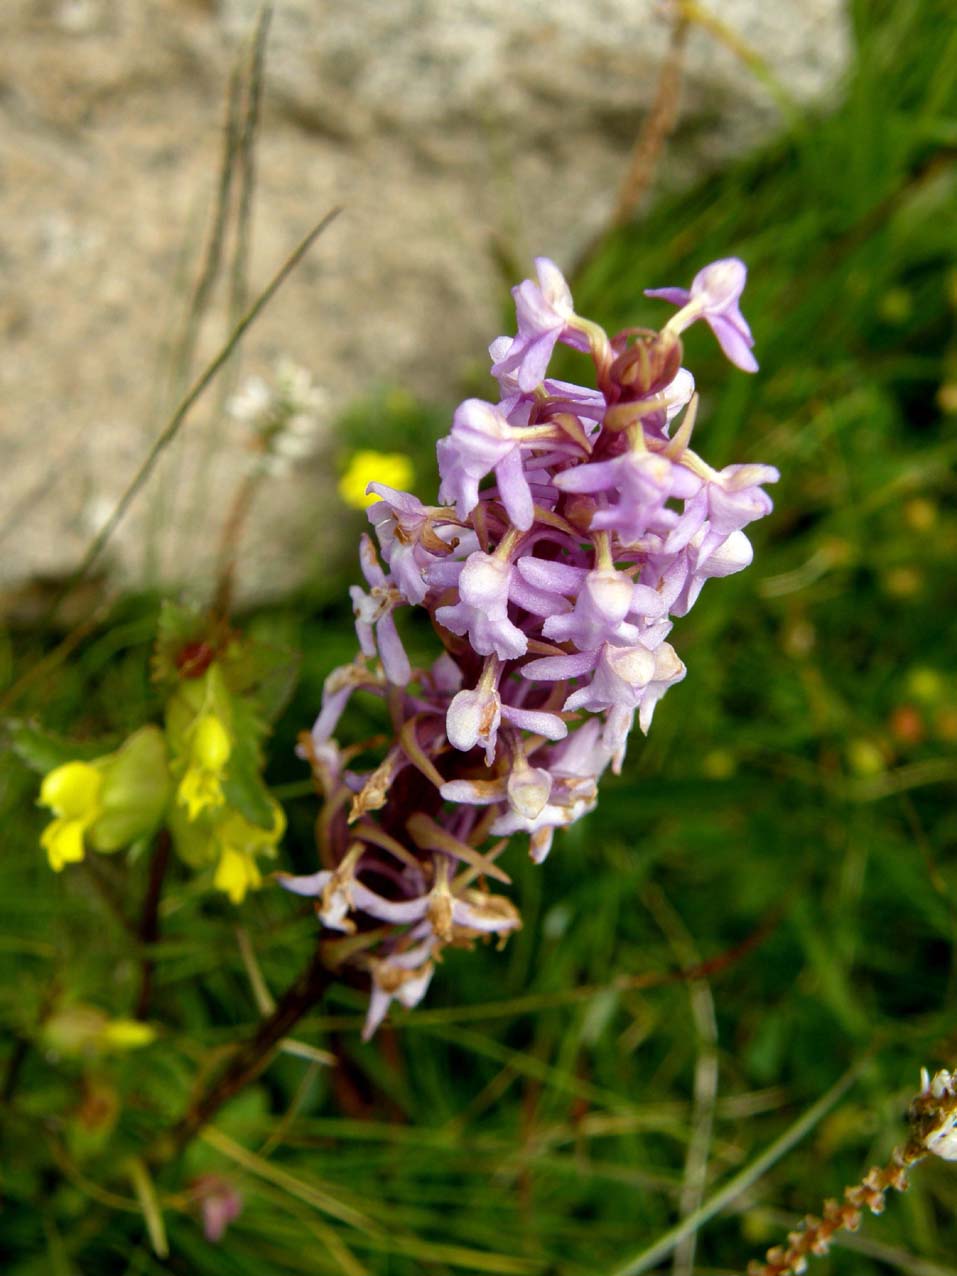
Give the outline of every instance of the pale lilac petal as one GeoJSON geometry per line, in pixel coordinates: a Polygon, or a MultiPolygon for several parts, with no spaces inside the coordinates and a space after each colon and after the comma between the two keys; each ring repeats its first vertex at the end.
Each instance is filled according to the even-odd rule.
{"type": "Polygon", "coordinates": [[[495,474],[500,497],[513,524],[520,530],[525,531],[531,527],[534,517],[534,509],[531,491],[523,469],[521,453],[517,447],[495,465],[495,474]]]}
{"type": "Polygon", "coordinates": [[[444,695],[454,694],[462,688],[463,680],[462,672],[459,666],[447,652],[443,651],[441,655],[434,662],[429,674],[432,685],[437,693],[444,695]]]}
{"type": "Polygon", "coordinates": [[[709,323],[723,352],[730,362],[742,370],[751,373],[758,371],[759,365],[751,350],[753,340],[742,316],[737,323],[716,315],[709,323]]]}
{"type": "Polygon", "coordinates": [[[645,618],[656,619],[663,616],[668,610],[659,592],[641,583],[634,586],[629,613],[633,613],[645,618]]]}
{"type": "Polygon", "coordinates": [[[748,567],[753,559],[753,546],[743,531],[736,530],[702,562],[697,562],[696,571],[705,574],[709,577],[724,577],[738,572],[748,567]]]}
{"type": "Polygon", "coordinates": [[[439,790],[443,799],[460,804],[479,805],[487,805],[506,800],[506,785],[504,780],[471,781],[467,780],[446,781],[439,790]]]}
{"type": "Polygon", "coordinates": [[[384,671],[389,682],[397,686],[406,686],[411,678],[411,667],[392,615],[388,613],[381,618],[376,628],[379,651],[384,671]]]}
{"type": "Polygon", "coordinates": [[[563,491],[574,493],[588,493],[609,490],[614,486],[620,468],[617,458],[611,461],[583,464],[557,474],[554,478],[554,485],[563,491]]]}
{"type": "Polygon", "coordinates": [[[688,290],[675,287],[667,287],[658,289],[644,289],[644,295],[653,298],[662,299],[678,306],[684,306],[690,300],[691,294],[688,290]]]}
{"type": "Polygon", "coordinates": [[[276,872],[275,877],[279,885],[284,889],[301,896],[310,897],[319,897],[332,877],[333,873],[325,869],[309,875],[296,876],[283,872],[276,872]]]}
{"type": "Polygon", "coordinates": [[[548,592],[532,587],[519,576],[518,572],[513,572],[509,584],[509,600],[533,615],[540,617],[548,617],[565,613],[571,610],[571,604],[560,594],[548,592]]]}
{"type": "MultiPolygon", "coordinates": [[[[452,903],[452,920],[454,924],[479,932],[502,934],[521,927],[521,920],[518,914],[504,915],[487,907],[483,908],[472,904],[468,898],[454,897],[452,903]]],[[[494,902],[498,901],[499,897],[488,897],[494,902]]]]}
{"type": "Polygon", "coordinates": [[[490,554],[479,551],[469,556],[459,577],[459,590],[462,600],[472,607],[481,608],[502,614],[505,610],[511,566],[507,561],[490,554]]]}
{"type": "Polygon", "coordinates": [[[717,312],[730,310],[736,308],[746,283],[747,269],[744,263],[738,258],[724,258],[711,263],[700,270],[693,279],[690,294],[692,298],[701,296],[706,299],[710,309],[717,312]]]}
{"type": "Polygon", "coordinates": [[[522,677],[532,681],[563,681],[570,678],[579,677],[591,671],[597,659],[597,653],[585,651],[566,655],[547,656],[528,661],[518,671],[522,677]]]}
{"type": "Polygon", "coordinates": [[[655,653],[655,668],[653,678],[646,687],[641,699],[639,710],[639,726],[643,734],[647,734],[651,724],[655,707],[667,690],[685,677],[686,667],[669,644],[663,643],[655,653]]]}
{"type": "Polygon", "coordinates": [[[597,652],[587,651],[561,656],[547,656],[530,661],[523,665],[519,671],[525,679],[540,681],[559,681],[583,675],[593,669],[597,658],[597,652]]]}
{"type": "Polygon", "coordinates": [[[349,594],[352,601],[356,634],[363,654],[369,658],[374,658],[377,654],[373,631],[373,623],[376,608],[373,602],[361,587],[354,585],[349,587],[349,594]],[[371,618],[367,615],[372,603],[373,613],[371,618]]]}
{"type": "Polygon", "coordinates": [[[542,711],[528,710],[505,704],[501,710],[502,718],[512,725],[553,740],[563,740],[567,734],[567,725],[558,715],[542,711]]]}
{"type": "Polygon", "coordinates": [[[577,593],[588,573],[586,569],[551,560],[547,560],[527,555],[518,559],[515,564],[516,569],[526,582],[537,590],[550,591],[560,595],[577,593]]]}
{"type": "Polygon", "coordinates": [[[315,722],[311,734],[314,745],[318,746],[328,741],[335,729],[354,688],[354,684],[350,683],[327,695],[324,695],[322,709],[315,722]]]}
{"type": "Polygon", "coordinates": [[[374,984],[371,991],[368,1009],[361,1035],[362,1041],[367,1042],[372,1038],[385,1018],[392,1000],[390,995],[374,984]]]}
{"type": "Polygon", "coordinates": [[[428,897],[424,896],[402,901],[390,901],[367,888],[360,881],[355,881],[351,888],[354,907],[378,919],[399,924],[404,924],[419,920],[426,915],[428,907],[428,897]]]}
{"type": "Polygon", "coordinates": [[[552,312],[565,320],[573,316],[573,298],[569,287],[560,269],[549,257],[540,256],[533,259],[542,295],[552,312]]]}

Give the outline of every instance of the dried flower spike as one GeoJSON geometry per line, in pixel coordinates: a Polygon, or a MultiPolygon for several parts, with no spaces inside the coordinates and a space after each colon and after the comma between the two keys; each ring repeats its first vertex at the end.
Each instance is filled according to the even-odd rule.
{"type": "Polygon", "coordinates": [[[842,1230],[857,1231],[865,1209],[876,1215],[883,1212],[887,1190],[905,1191],[908,1186],[908,1172],[913,1165],[931,1155],[947,1160],[957,1160],[957,1074],[942,1070],[930,1078],[925,1068],[921,1071],[921,1090],[910,1105],[908,1116],[910,1135],[905,1143],[895,1148],[885,1166],[871,1168],[859,1183],[845,1190],[843,1203],[832,1199],[824,1203],[822,1219],[809,1214],[798,1229],[788,1235],[786,1246],[775,1246],[767,1252],[764,1262],[751,1261],[746,1276],[785,1276],[806,1271],[808,1257],[827,1254],[834,1234],[842,1230]]]}

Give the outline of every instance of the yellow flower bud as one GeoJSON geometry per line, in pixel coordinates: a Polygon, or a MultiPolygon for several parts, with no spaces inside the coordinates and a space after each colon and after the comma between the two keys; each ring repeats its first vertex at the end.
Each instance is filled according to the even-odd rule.
{"type": "Polygon", "coordinates": [[[47,853],[51,867],[59,873],[67,863],[81,861],[84,857],[84,836],[100,814],[103,777],[100,769],[93,764],[76,761],[59,766],[47,774],[42,781],[39,802],[53,811],[56,817],[41,833],[40,844],[47,853]]]}
{"type": "Polygon", "coordinates": [[[229,736],[219,718],[209,712],[201,716],[197,722],[191,752],[193,761],[211,771],[221,772],[228,760],[231,752],[231,744],[229,736]]]}
{"type": "Polygon", "coordinates": [[[272,829],[264,829],[252,824],[236,811],[230,811],[217,828],[216,837],[220,850],[220,855],[213,881],[214,886],[228,895],[232,903],[240,904],[248,891],[258,889],[262,883],[262,876],[256,860],[257,855],[274,856],[276,845],[285,831],[285,817],[280,805],[273,803],[274,822],[272,829]]]}

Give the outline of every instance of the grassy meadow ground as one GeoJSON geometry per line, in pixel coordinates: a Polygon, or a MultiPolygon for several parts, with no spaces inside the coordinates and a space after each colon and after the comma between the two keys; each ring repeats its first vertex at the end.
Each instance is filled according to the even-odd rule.
{"type": "MultiPolygon", "coordinates": [[[[295,898],[264,889],[236,913],[176,873],[168,885],[157,955],[154,1044],[88,1071],[28,1044],[49,1004],[79,1000],[128,1014],[137,976],[125,932],[82,871],[52,875],[37,847],[36,776],[11,752],[0,756],[4,853],[0,862],[0,1073],[15,1071],[0,1170],[0,1244],[4,1276],[251,1276],[255,1274],[623,1276],[673,1223],[747,1167],[853,1068],[853,1082],[791,1150],[748,1179],[745,1189],[653,1270],[734,1273],[898,1143],[919,1068],[957,1064],[957,806],[957,504],[957,29],[948,3],[855,4],[858,51],[843,101],[822,118],[794,118],[780,141],[601,242],[572,282],[578,311],[609,327],[662,322],[667,311],[640,289],[686,282],[701,264],[733,252],[750,265],[744,302],[762,371],[750,379],[724,364],[707,330],[688,334],[689,359],[703,394],[697,444],[715,466],[750,459],[779,466],[775,514],[755,529],[755,566],[709,587],[673,637],[690,673],[660,706],[649,740],[634,739],[623,775],[605,780],[598,811],[559,838],[544,869],[529,865],[519,838],[507,861],[525,925],[504,949],[449,954],[424,1005],[361,1045],[362,995],[335,988],[295,1035],[336,1055],[335,1068],[283,1055],[158,1182],[171,1257],[156,1257],[135,1194],[116,1170],[185,1105],[196,1071],[258,1017],[235,933],[239,919],[269,987],[278,994],[301,966],[316,929],[295,898]],[[184,1179],[214,1169],[238,1181],[246,1207],[218,1246],[207,1243],[184,1203],[184,1179]],[[666,975],[711,960],[699,979],[666,975]]],[[[22,695],[12,713],[79,737],[119,736],[158,713],[147,666],[158,601],[130,598],[22,695]]],[[[327,672],[353,655],[348,569],[242,622],[254,633],[302,652],[301,676],[271,744],[269,777],[287,808],[286,866],[310,871],[315,804],[292,745],[314,716],[327,672]]],[[[911,1191],[815,1267],[824,1273],[957,1274],[957,1169],[935,1161],[916,1170],[911,1191]]],[[[63,635],[23,631],[0,637],[0,681],[11,688],[63,635]]],[[[349,417],[350,443],[398,444],[409,405],[366,428],[361,407],[349,417]]],[[[110,884],[139,899],[147,865],[109,862],[110,884]]],[[[437,434],[448,413],[430,405],[423,417],[437,434]]]]}

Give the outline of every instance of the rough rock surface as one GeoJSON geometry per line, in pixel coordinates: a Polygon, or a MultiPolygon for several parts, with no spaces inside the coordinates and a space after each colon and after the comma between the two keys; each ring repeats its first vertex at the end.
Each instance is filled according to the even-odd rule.
{"type": "MultiPolygon", "coordinates": [[[[630,150],[652,97],[668,37],[668,12],[659,0],[277,0],[270,31],[249,281],[259,288],[314,220],[335,203],[346,210],[256,327],[245,346],[242,369],[262,371],[283,354],[312,370],[335,408],[377,383],[400,381],[417,394],[448,394],[465,360],[481,351],[498,324],[502,295],[496,251],[527,264],[539,252],[567,263],[608,218],[630,150]]],[[[0,429],[4,460],[0,505],[0,581],[8,601],[26,580],[66,574],[144,456],[170,402],[169,354],[196,271],[217,181],[225,85],[257,10],[253,0],[5,0],[0,58],[0,429]]],[[[110,547],[109,570],[114,580],[200,583],[207,578],[222,516],[247,461],[215,390],[192,419],[110,547]]],[[[779,122],[773,99],[725,43],[697,28],[689,37],[680,131],[658,180],[674,185],[773,131],[779,122]]],[[[762,57],[796,100],[818,99],[832,91],[848,53],[843,0],[707,0],[722,22],[762,57]]],[[[262,490],[245,537],[240,579],[246,597],[283,590],[320,562],[334,498],[328,452],[262,490]]],[[[196,360],[214,351],[227,328],[222,290],[203,329],[196,360]]]]}

